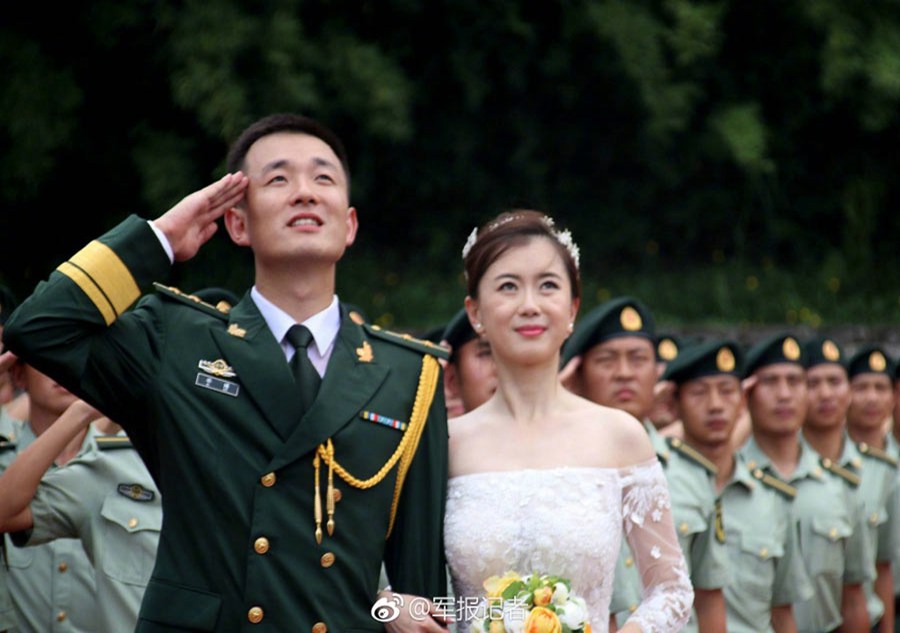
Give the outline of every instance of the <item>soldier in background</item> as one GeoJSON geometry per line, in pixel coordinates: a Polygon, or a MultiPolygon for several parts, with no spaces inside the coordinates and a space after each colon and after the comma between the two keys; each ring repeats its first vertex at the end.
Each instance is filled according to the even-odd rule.
{"type": "Polygon", "coordinates": [[[859,348],[847,362],[850,398],[847,416],[848,432],[863,457],[859,493],[863,501],[877,575],[874,582],[864,585],[872,628],[882,633],[893,633],[895,617],[894,606],[894,585],[892,563],[895,542],[900,528],[895,501],[897,491],[898,459],[888,452],[888,444],[884,421],[891,415],[894,405],[893,378],[895,371],[895,363],[880,346],[869,344],[859,348]]]}
{"type": "MultiPolygon", "coordinates": [[[[669,484],[673,516],[695,593],[693,617],[685,631],[699,630],[704,633],[725,630],[725,602],[722,590],[730,578],[727,566],[727,555],[721,538],[716,538],[717,511],[711,471],[704,462],[683,451],[681,442],[663,439],[648,417],[655,404],[660,367],[657,363],[655,326],[652,314],[644,304],[635,298],[625,296],[605,302],[580,319],[563,349],[562,365],[572,373],[567,385],[570,390],[598,404],[626,411],[643,423],[662,463],[669,484]]],[[[610,611],[619,623],[627,619],[628,611],[620,610],[632,594],[641,589],[630,552],[623,545],[610,611]]]]}
{"type": "Polygon", "coordinates": [[[803,440],[800,431],[807,414],[808,395],[804,353],[796,338],[788,334],[776,334],[757,343],[747,352],[748,402],[753,433],[739,452],[752,473],[756,470],[787,483],[798,491],[791,507],[799,526],[801,554],[815,593],[811,598],[794,603],[793,612],[800,633],[818,633],[835,630],[843,625],[846,631],[867,631],[869,626],[862,584],[876,577],[868,553],[867,534],[856,493],[860,478],[820,456],[803,440]]]}
{"type": "Polygon", "coordinates": [[[810,598],[813,592],[800,556],[796,525],[791,516],[791,504],[797,492],[794,488],[759,469],[752,469],[734,452],[731,435],[746,404],[741,382],[744,367],[742,350],[735,342],[713,340],[685,349],[668,365],[665,377],[677,386],[674,399],[677,413],[684,429],[682,452],[709,463],[708,468],[715,473],[715,484],[720,503],[725,542],[730,564],[731,580],[724,588],[727,612],[727,630],[731,633],[793,633],[796,629],[792,608],[792,602],[810,598]]]}

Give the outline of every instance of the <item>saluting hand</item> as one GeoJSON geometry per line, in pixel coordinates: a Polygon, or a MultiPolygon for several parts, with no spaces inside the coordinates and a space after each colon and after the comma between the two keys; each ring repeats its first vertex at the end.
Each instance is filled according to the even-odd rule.
{"type": "Polygon", "coordinates": [[[196,255],[202,245],[212,237],[218,228],[216,222],[226,211],[239,203],[243,197],[250,180],[240,172],[228,174],[216,182],[187,196],[154,222],[155,226],[164,233],[173,250],[175,261],[185,261],[196,255]]]}

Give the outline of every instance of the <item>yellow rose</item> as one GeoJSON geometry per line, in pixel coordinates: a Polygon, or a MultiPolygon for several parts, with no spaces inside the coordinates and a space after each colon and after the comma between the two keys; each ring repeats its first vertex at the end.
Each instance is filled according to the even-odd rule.
{"type": "Polygon", "coordinates": [[[584,633],[592,633],[592,630],[590,624],[585,624],[584,629],[584,633]]]}
{"type": "Polygon", "coordinates": [[[534,591],[533,597],[534,597],[534,606],[544,606],[550,603],[552,596],[554,590],[550,587],[540,587],[534,591]]]}
{"type": "Polygon", "coordinates": [[[484,581],[483,585],[486,591],[486,596],[488,599],[501,597],[504,590],[511,584],[516,581],[521,580],[520,576],[514,572],[508,572],[502,576],[492,576],[484,581]]]}
{"type": "Polygon", "coordinates": [[[539,606],[532,609],[526,619],[524,629],[525,633],[561,633],[562,627],[557,615],[552,611],[544,607],[539,606]]]}

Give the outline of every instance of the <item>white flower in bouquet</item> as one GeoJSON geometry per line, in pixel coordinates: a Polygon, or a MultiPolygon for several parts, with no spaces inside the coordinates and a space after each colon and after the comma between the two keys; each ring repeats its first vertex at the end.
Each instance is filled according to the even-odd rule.
{"type": "Polygon", "coordinates": [[[551,602],[556,605],[561,605],[566,603],[569,599],[569,590],[565,583],[557,582],[554,586],[554,588],[551,602]]]}
{"type": "Polygon", "coordinates": [[[566,605],[558,609],[556,613],[561,623],[570,629],[575,630],[581,629],[588,618],[588,614],[586,604],[583,599],[576,597],[571,597],[566,605]]]}

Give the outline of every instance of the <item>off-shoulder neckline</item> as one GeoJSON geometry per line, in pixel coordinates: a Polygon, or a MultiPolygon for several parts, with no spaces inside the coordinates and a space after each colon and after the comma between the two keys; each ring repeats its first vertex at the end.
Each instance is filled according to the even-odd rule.
{"type": "Polygon", "coordinates": [[[462,474],[449,477],[448,481],[451,482],[464,479],[491,476],[504,476],[541,473],[570,473],[587,472],[621,474],[637,469],[650,468],[655,465],[661,467],[658,459],[654,458],[625,466],[614,467],[584,466],[556,466],[545,468],[533,468],[535,467],[500,470],[488,470],[462,474]]]}

